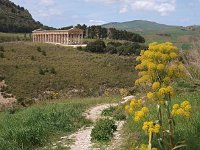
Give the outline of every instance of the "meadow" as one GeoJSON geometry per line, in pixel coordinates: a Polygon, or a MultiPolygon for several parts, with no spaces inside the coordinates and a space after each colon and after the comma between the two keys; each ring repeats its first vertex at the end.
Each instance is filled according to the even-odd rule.
{"type": "Polygon", "coordinates": [[[87,108],[98,104],[105,103],[118,102],[120,98],[117,95],[112,97],[90,98],[76,98],[64,100],[50,101],[41,102],[31,106],[27,108],[14,109],[10,109],[0,114],[0,150],[30,150],[35,148],[39,149],[45,146],[47,146],[51,143],[57,141],[61,136],[65,136],[76,131],[82,127],[87,126],[91,124],[90,120],[85,119],[82,114],[87,108]]]}
{"type": "Polygon", "coordinates": [[[11,92],[19,98],[38,98],[44,99],[43,95],[45,91],[61,92],[58,94],[65,97],[76,96],[96,96],[103,95],[106,89],[111,88],[113,89],[118,88],[131,87],[133,82],[129,82],[135,80],[134,66],[135,62],[135,58],[132,56],[128,57],[108,54],[97,54],[80,51],[70,47],[63,47],[55,45],[47,44],[43,44],[28,42],[13,42],[8,44],[3,42],[0,46],[4,48],[4,58],[0,58],[0,75],[5,77],[5,82],[9,85],[11,92]]]}

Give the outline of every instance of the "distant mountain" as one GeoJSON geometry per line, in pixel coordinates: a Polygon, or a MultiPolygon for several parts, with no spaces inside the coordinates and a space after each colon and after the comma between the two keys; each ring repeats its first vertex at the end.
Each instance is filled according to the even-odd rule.
{"type": "Polygon", "coordinates": [[[179,26],[173,26],[169,25],[161,24],[154,22],[142,20],[133,20],[135,21],[121,22],[113,22],[102,25],[103,27],[110,28],[115,28],[120,30],[135,31],[150,31],[166,29],[178,27],[179,26]]]}
{"type": "Polygon", "coordinates": [[[0,0],[0,32],[30,32],[35,29],[40,28],[48,28],[48,27],[39,22],[34,20],[28,10],[18,5],[16,5],[12,2],[8,0],[0,0]]]}

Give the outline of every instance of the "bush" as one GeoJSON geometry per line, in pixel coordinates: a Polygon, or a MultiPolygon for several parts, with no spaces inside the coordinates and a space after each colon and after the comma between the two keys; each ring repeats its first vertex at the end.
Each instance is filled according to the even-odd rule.
{"type": "Polygon", "coordinates": [[[0,46],[0,51],[4,52],[4,47],[2,46],[0,46]]]}
{"type": "Polygon", "coordinates": [[[37,49],[38,52],[41,52],[41,47],[38,46],[37,49]]]}
{"type": "Polygon", "coordinates": [[[5,57],[3,53],[0,53],[0,58],[4,58],[5,57]]]}
{"type": "Polygon", "coordinates": [[[83,50],[81,46],[78,46],[77,49],[78,50],[82,51],[83,50]]]}
{"type": "Polygon", "coordinates": [[[6,78],[2,75],[0,75],[0,81],[4,80],[6,78]]]}
{"type": "Polygon", "coordinates": [[[50,69],[50,73],[55,74],[56,74],[56,71],[54,67],[53,67],[50,69]]]}
{"type": "Polygon", "coordinates": [[[91,133],[92,141],[106,142],[110,141],[113,136],[114,131],[116,131],[117,127],[115,124],[115,121],[110,119],[101,119],[98,121],[97,122],[94,128],[93,128],[91,133]]]}
{"type": "Polygon", "coordinates": [[[34,56],[33,56],[31,56],[31,60],[33,60],[34,62],[35,58],[34,56]]]}
{"type": "Polygon", "coordinates": [[[117,53],[120,55],[132,55],[133,54],[138,55],[139,54],[141,49],[143,49],[143,48],[140,44],[136,43],[126,43],[118,47],[117,48],[117,53]]]}
{"type": "Polygon", "coordinates": [[[45,56],[46,56],[46,52],[44,51],[42,51],[42,55],[45,56]]]}
{"type": "Polygon", "coordinates": [[[40,68],[39,71],[40,76],[41,75],[45,75],[45,71],[44,70],[40,68]]]}
{"type": "Polygon", "coordinates": [[[122,43],[118,42],[109,42],[108,41],[107,46],[110,45],[115,46],[113,47],[118,47],[122,45],[122,43]]]}
{"type": "Polygon", "coordinates": [[[103,110],[102,113],[103,116],[106,116],[113,117],[113,119],[118,120],[125,120],[126,118],[126,116],[124,112],[123,108],[119,107],[114,107],[112,106],[108,108],[103,110]]]}
{"type": "Polygon", "coordinates": [[[117,50],[115,46],[111,45],[107,45],[106,50],[106,52],[113,54],[117,53],[117,50]]]}
{"type": "Polygon", "coordinates": [[[96,40],[96,41],[88,43],[88,45],[86,47],[86,51],[88,51],[98,53],[104,53],[105,51],[106,46],[104,41],[100,40],[96,40]]]}

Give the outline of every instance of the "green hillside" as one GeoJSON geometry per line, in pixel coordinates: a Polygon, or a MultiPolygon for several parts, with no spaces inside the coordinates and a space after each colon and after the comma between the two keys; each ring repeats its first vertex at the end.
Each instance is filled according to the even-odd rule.
{"type": "Polygon", "coordinates": [[[134,67],[135,61],[133,57],[127,57],[115,55],[107,54],[96,54],[85,52],[79,51],[75,49],[68,47],[64,47],[47,44],[37,44],[29,42],[12,42],[8,43],[1,43],[0,45],[4,50],[3,54],[3,58],[0,57],[0,75],[5,76],[5,80],[13,94],[17,96],[17,98],[21,97],[30,98],[43,96],[44,91],[52,91],[59,92],[60,95],[67,96],[95,96],[102,95],[106,89],[110,88],[114,90],[117,88],[122,88],[132,86],[134,81],[135,77],[134,67]]]}
{"type": "Polygon", "coordinates": [[[173,26],[161,24],[154,22],[142,20],[133,20],[135,21],[121,22],[122,23],[115,22],[102,25],[103,27],[110,28],[114,28],[122,30],[135,31],[151,31],[156,30],[167,29],[176,27],[174,26],[173,26]]]}
{"type": "MultiPolygon", "coordinates": [[[[14,3],[8,0],[0,0],[0,32],[30,32],[35,29],[39,28],[44,27],[41,23],[34,20],[28,10],[24,8],[14,4],[14,3]]],[[[46,26],[45,28],[47,28],[46,26]]]]}

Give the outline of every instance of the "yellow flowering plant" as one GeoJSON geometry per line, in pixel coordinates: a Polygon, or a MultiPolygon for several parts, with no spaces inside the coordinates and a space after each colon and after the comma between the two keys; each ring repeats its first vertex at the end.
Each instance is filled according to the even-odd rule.
{"type": "MultiPolygon", "coordinates": [[[[147,94],[147,99],[157,106],[157,118],[155,118],[155,121],[148,121],[144,122],[142,129],[149,135],[149,140],[148,145],[142,145],[139,149],[151,150],[157,148],[152,148],[152,139],[157,137],[158,144],[160,148],[166,150],[171,149],[171,150],[179,148],[186,145],[180,145],[176,146],[174,140],[174,132],[175,122],[174,118],[177,116],[180,116],[188,118],[191,116],[191,111],[192,107],[188,101],[185,101],[180,104],[176,104],[172,106],[171,102],[171,98],[175,95],[175,90],[171,85],[174,80],[182,77],[186,77],[186,70],[183,64],[179,60],[178,49],[173,44],[168,42],[160,44],[156,43],[150,43],[148,50],[142,50],[140,54],[136,59],[139,62],[135,69],[139,71],[138,76],[140,77],[135,82],[136,86],[142,85],[149,86],[149,90],[147,94]],[[152,136],[155,134],[156,136],[152,136]]],[[[148,113],[150,110],[146,107],[144,107],[144,103],[140,100],[133,99],[126,107],[127,112],[134,116],[134,121],[139,121],[147,118],[148,113]]]]}

